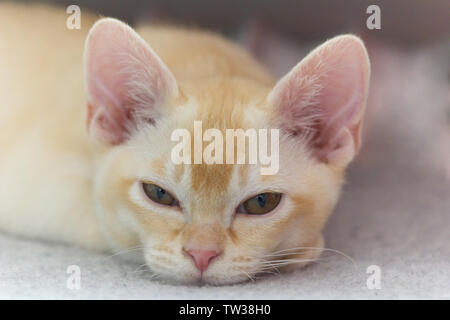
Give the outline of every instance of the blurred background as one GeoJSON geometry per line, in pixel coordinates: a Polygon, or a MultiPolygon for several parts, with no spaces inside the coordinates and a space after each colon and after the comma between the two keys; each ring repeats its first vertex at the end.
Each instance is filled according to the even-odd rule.
{"type": "Polygon", "coordinates": [[[258,19],[282,32],[288,33],[299,39],[316,39],[344,32],[364,32],[367,17],[366,8],[374,4],[380,6],[382,13],[382,29],[377,31],[374,35],[395,43],[407,45],[413,45],[435,41],[449,36],[450,28],[450,2],[446,0],[305,0],[151,0],[130,0],[126,1],[114,0],[27,0],[18,2],[32,3],[39,2],[52,3],[63,6],[75,4],[106,16],[113,16],[133,24],[140,20],[149,16],[158,17],[181,24],[193,25],[231,34],[251,20],[258,19]]]}

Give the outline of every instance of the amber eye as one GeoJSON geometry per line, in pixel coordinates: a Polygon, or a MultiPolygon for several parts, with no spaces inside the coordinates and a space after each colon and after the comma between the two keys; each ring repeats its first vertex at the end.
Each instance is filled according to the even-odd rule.
{"type": "Polygon", "coordinates": [[[157,203],[168,206],[177,206],[178,204],[177,200],[168,192],[164,189],[154,184],[143,183],[143,189],[148,198],[157,203]]]}
{"type": "Polygon", "coordinates": [[[262,215],[267,213],[271,211],[277,207],[281,200],[282,194],[278,193],[261,193],[247,200],[238,208],[238,212],[249,214],[258,215],[262,215]]]}

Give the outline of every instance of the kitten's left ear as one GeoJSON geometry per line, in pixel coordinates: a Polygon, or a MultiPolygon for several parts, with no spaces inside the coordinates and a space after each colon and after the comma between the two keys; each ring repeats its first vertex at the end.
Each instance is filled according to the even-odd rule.
{"type": "Polygon", "coordinates": [[[88,102],[88,128],[91,134],[103,142],[111,144],[118,144],[124,142],[130,135],[139,121],[154,122],[163,112],[163,106],[170,98],[176,96],[178,92],[176,81],[172,74],[153,50],[134,30],[124,23],[118,20],[110,18],[106,18],[98,21],[91,29],[86,41],[84,56],[85,79],[88,102]]]}
{"type": "Polygon", "coordinates": [[[308,143],[310,149],[316,158],[321,162],[346,166],[350,162],[359,149],[361,125],[365,107],[369,84],[370,65],[367,53],[363,43],[359,38],[351,35],[346,35],[333,38],[314,50],[279,81],[269,95],[268,100],[275,108],[275,116],[277,124],[282,130],[297,138],[303,137],[308,143]]]}

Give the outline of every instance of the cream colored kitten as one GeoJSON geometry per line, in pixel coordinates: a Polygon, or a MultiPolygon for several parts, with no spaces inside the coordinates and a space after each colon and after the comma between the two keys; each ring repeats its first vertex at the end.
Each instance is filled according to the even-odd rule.
{"type": "Polygon", "coordinates": [[[282,266],[300,266],[318,257],[323,244],[322,229],[336,202],[344,179],[344,170],[360,147],[360,132],[369,82],[369,62],[363,43],[350,34],[333,38],[312,52],[277,83],[246,51],[217,35],[193,30],[145,26],[135,31],[120,21],[108,18],[97,21],[87,33],[96,18],[82,12],[82,30],[67,30],[65,10],[42,7],[25,7],[0,4],[0,228],[10,233],[78,245],[97,250],[116,251],[142,247],[142,256],[151,270],[161,277],[184,283],[203,282],[217,284],[235,283],[282,266]],[[223,132],[228,128],[280,128],[280,169],[276,175],[260,175],[259,165],[176,165],[170,160],[174,143],[170,138],[173,131],[181,127],[192,131],[194,120],[202,121],[204,128],[217,128],[223,132]]]}

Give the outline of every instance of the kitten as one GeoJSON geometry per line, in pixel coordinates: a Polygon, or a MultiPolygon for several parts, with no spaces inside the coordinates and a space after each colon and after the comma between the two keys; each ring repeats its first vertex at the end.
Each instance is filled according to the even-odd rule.
{"type": "Polygon", "coordinates": [[[282,267],[299,267],[317,258],[323,246],[322,229],[338,199],[346,167],[360,147],[360,132],[369,83],[369,62],[364,45],[357,37],[350,35],[336,36],[313,51],[278,82],[245,51],[219,36],[205,32],[167,27],[144,26],[135,31],[124,23],[111,18],[100,19],[83,12],[81,32],[65,29],[65,11],[37,6],[30,8],[1,4],[0,9],[0,129],[0,228],[8,232],[105,251],[117,251],[140,247],[147,266],[159,277],[182,283],[230,284],[282,267]],[[258,165],[225,165],[213,164],[175,165],[171,160],[171,133],[178,128],[192,129],[195,120],[200,120],[205,128],[227,129],[280,128],[279,171],[274,175],[261,175],[258,165]],[[93,24],[88,34],[84,30],[93,24]]]}

